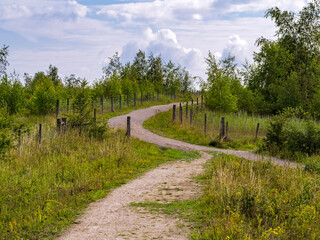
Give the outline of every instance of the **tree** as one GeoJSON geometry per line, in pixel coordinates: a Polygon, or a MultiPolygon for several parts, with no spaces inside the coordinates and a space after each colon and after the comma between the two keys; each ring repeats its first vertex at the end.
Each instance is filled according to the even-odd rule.
{"type": "Polygon", "coordinates": [[[55,86],[57,86],[61,84],[61,79],[59,77],[58,72],[58,68],[50,64],[49,67],[48,71],[47,69],[47,74],[55,86]]]}
{"type": "Polygon", "coordinates": [[[24,108],[25,104],[25,92],[23,87],[16,74],[12,74],[8,77],[6,74],[0,81],[0,102],[2,102],[2,107],[6,107],[10,115],[18,113],[18,112],[24,108]]]}
{"type": "Polygon", "coordinates": [[[121,65],[120,58],[118,52],[116,52],[113,56],[113,57],[108,59],[110,60],[108,66],[104,67],[103,69],[104,75],[105,73],[105,78],[108,78],[114,75],[120,76],[122,68],[122,63],[121,65]]]}
{"type": "Polygon", "coordinates": [[[148,68],[147,79],[152,83],[153,87],[156,92],[160,92],[164,90],[166,90],[164,84],[164,76],[163,61],[161,57],[161,56],[154,57],[153,53],[150,53],[149,57],[148,58],[148,68]]]}
{"type": "Polygon", "coordinates": [[[246,76],[247,85],[251,91],[256,92],[262,96],[268,109],[268,113],[275,113],[285,108],[302,106],[306,110],[312,110],[317,91],[320,81],[320,69],[319,65],[320,55],[320,11],[319,2],[314,0],[297,13],[286,11],[282,11],[277,7],[267,10],[265,17],[270,18],[274,21],[277,28],[276,34],[277,40],[268,40],[264,38],[258,39],[256,43],[260,48],[259,52],[254,54],[254,64],[246,69],[251,73],[246,76]]]}
{"type": "Polygon", "coordinates": [[[4,44],[1,50],[0,48],[0,76],[6,74],[6,69],[9,64],[7,60],[7,59],[9,52],[9,46],[5,45],[4,44]]]}
{"type": "Polygon", "coordinates": [[[146,59],[145,52],[139,50],[134,59],[132,66],[132,68],[134,72],[136,80],[141,87],[145,82],[147,75],[148,68],[146,59]]]}
{"type": "Polygon", "coordinates": [[[207,76],[208,74],[207,82],[204,87],[206,91],[205,95],[206,103],[207,107],[213,110],[224,112],[232,112],[237,110],[237,105],[238,99],[236,95],[232,93],[231,88],[233,81],[237,81],[232,77],[236,74],[231,71],[234,71],[235,67],[233,63],[234,58],[230,58],[222,61],[217,62],[214,55],[209,51],[208,58],[206,58],[207,68],[207,76]]]}

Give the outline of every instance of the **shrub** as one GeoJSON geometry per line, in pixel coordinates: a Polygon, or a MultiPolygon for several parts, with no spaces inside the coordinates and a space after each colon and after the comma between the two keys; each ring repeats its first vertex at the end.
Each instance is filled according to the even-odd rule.
{"type": "Polygon", "coordinates": [[[263,149],[268,151],[273,154],[282,153],[288,154],[289,157],[294,157],[300,154],[300,153],[309,155],[310,156],[319,152],[320,148],[320,131],[317,127],[314,121],[309,118],[305,120],[299,120],[299,124],[297,124],[297,119],[287,117],[293,115],[286,111],[278,116],[276,116],[272,119],[268,128],[266,137],[263,142],[262,147],[263,149]]]}

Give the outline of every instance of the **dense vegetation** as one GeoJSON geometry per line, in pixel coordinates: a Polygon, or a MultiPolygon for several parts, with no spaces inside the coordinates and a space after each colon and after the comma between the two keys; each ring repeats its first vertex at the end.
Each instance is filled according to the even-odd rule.
{"type": "Polygon", "coordinates": [[[275,114],[289,107],[294,108],[300,107],[317,119],[320,118],[319,112],[320,88],[320,67],[319,63],[320,59],[320,6],[318,1],[312,1],[298,13],[279,10],[277,7],[269,9],[266,13],[266,17],[270,18],[274,21],[277,28],[276,39],[272,40],[266,39],[262,37],[255,42],[260,49],[254,55],[252,64],[245,64],[242,69],[239,69],[234,62],[235,58],[230,56],[226,59],[217,61],[211,52],[206,60],[208,65],[207,70],[208,78],[208,82],[203,84],[203,90],[205,93],[207,105],[212,110],[233,112],[239,110],[244,110],[250,113],[269,114],[275,114]]]}

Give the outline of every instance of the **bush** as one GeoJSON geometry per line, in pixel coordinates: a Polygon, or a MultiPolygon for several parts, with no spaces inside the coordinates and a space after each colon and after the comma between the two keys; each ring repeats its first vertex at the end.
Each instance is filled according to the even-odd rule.
{"type": "Polygon", "coordinates": [[[89,137],[98,139],[99,140],[103,140],[107,138],[108,134],[108,128],[106,124],[100,124],[102,125],[95,126],[91,126],[89,129],[89,137]]]}
{"type": "Polygon", "coordinates": [[[33,94],[31,97],[30,104],[29,106],[32,113],[36,114],[40,114],[44,115],[49,113],[53,113],[56,105],[56,100],[58,99],[57,94],[54,88],[54,86],[50,79],[47,76],[43,81],[36,86],[33,94]]]}
{"type": "Polygon", "coordinates": [[[284,112],[284,113],[274,117],[271,121],[269,126],[267,130],[267,135],[263,142],[262,146],[263,150],[266,150],[273,154],[284,154],[290,157],[294,157],[300,154],[306,154],[310,156],[319,152],[320,148],[320,131],[317,127],[314,121],[310,119],[304,120],[299,120],[300,124],[299,124],[293,119],[288,117],[288,111],[284,112]]]}

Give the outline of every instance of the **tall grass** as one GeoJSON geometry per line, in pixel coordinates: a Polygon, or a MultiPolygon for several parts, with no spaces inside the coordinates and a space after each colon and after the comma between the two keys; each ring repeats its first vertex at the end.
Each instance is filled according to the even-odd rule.
{"type": "Polygon", "coordinates": [[[227,113],[229,114],[218,113],[206,110],[194,111],[192,122],[190,125],[190,112],[186,117],[186,110],[184,106],[183,111],[183,120],[181,125],[179,110],[177,112],[177,117],[175,122],[172,121],[172,110],[167,112],[160,113],[146,121],[144,125],[146,128],[158,134],[172,138],[196,144],[205,145],[212,145],[218,147],[226,148],[249,149],[254,149],[259,141],[265,136],[268,125],[269,117],[250,116],[245,113],[227,113]],[[219,140],[221,121],[222,116],[229,125],[228,138],[224,143],[220,143],[219,140]],[[204,132],[204,114],[207,113],[207,133],[204,132]],[[256,139],[256,131],[258,122],[261,125],[258,133],[258,139],[256,139]]]}
{"type": "Polygon", "coordinates": [[[191,229],[191,239],[204,240],[237,239],[265,240],[270,239],[319,239],[320,233],[320,188],[319,175],[300,168],[290,168],[277,166],[269,162],[255,162],[229,155],[220,154],[214,157],[206,166],[206,173],[196,178],[204,184],[203,194],[199,199],[188,201],[180,201],[168,203],[156,203],[152,202],[134,204],[134,206],[147,207],[154,211],[158,211],[184,219],[191,229]]]}
{"type": "Polygon", "coordinates": [[[279,167],[267,162],[252,162],[232,156],[220,155],[211,162],[205,177],[207,186],[197,208],[200,215],[201,227],[193,236],[194,239],[318,239],[320,235],[320,204],[318,200],[320,193],[319,175],[305,171],[300,168],[295,168],[279,167]]]}
{"type": "Polygon", "coordinates": [[[9,152],[4,160],[0,160],[0,239],[51,239],[57,233],[73,222],[75,218],[89,203],[105,196],[109,190],[118,186],[147,170],[163,162],[178,159],[195,157],[196,153],[185,153],[174,150],[163,149],[141,141],[126,138],[124,132],[108,130],[107,135],[102,141],[94,138],[89,138],[86,132],[79,133],[79,129],[69,130],[64,134],[56,134],[54,129],[49,126],[43,131],[44,135],[41,145],[36,139],[32,132],[28,135],[24,136],[22,144],[9,152]]]}

